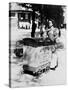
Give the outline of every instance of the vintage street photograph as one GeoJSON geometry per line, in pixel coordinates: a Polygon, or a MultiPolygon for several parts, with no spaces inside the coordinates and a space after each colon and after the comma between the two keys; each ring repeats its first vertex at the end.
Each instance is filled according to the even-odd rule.
{"type": "Polygon", "coordinates": [[[26,87],[42,86],[55,85],[62,85],[66,83],[66,8],[68,8],[64,5],[45,4],[33,3],[32,3],[13,2],[9,3],[9,41],[9,86],[13,88],[26,87]]]}

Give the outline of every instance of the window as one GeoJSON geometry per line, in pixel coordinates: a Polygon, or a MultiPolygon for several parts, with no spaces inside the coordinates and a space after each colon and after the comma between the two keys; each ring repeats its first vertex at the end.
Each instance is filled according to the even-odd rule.
{"type": "Polygon", "coordinates": [[[15,12],[9,11],[9,17],[15,17],[15,12]]]}

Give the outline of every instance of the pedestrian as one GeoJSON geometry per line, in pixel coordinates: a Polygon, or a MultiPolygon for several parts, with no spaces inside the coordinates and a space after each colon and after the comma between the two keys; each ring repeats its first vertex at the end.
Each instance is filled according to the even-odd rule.
{"type": "Polygon", "coordinates": [[[54,49],[52,49],[52,57],[50,69],[53,70],[55,70],[58,66],[58,57],[56,52],[55,45],[57,43],[56,40],[59,36],[59,29],[57,28],[54,20],[50,19],[49,21],[48,19],[48,27],[46,31],[49,39],[50,39],[53,44],[54,49]]]}

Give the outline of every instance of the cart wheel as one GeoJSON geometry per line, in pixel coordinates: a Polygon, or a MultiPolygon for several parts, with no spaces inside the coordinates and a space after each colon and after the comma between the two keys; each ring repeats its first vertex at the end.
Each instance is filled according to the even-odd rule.
{"type": "Polygon", "coordinates": [[[20,58],[21,57],[23,56],[23,49],[21,48],[22,49],[17,49],[17,47],[14,51],[15,55],[20,58]]]}

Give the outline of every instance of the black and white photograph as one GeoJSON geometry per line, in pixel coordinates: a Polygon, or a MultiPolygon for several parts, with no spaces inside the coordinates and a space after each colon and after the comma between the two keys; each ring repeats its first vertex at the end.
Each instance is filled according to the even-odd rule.
{"type": "Polygon", "coordinates": [[[64,5],[44,4],[34,3],[10,2],[9,5],[9,17],[8,15],[9,21],[9,86],[13,88],[28,87],[42,86],[57,85],[62,85],[66,83],[66,17],[67,19],[66,14],[67,7],[64,5]]]}

